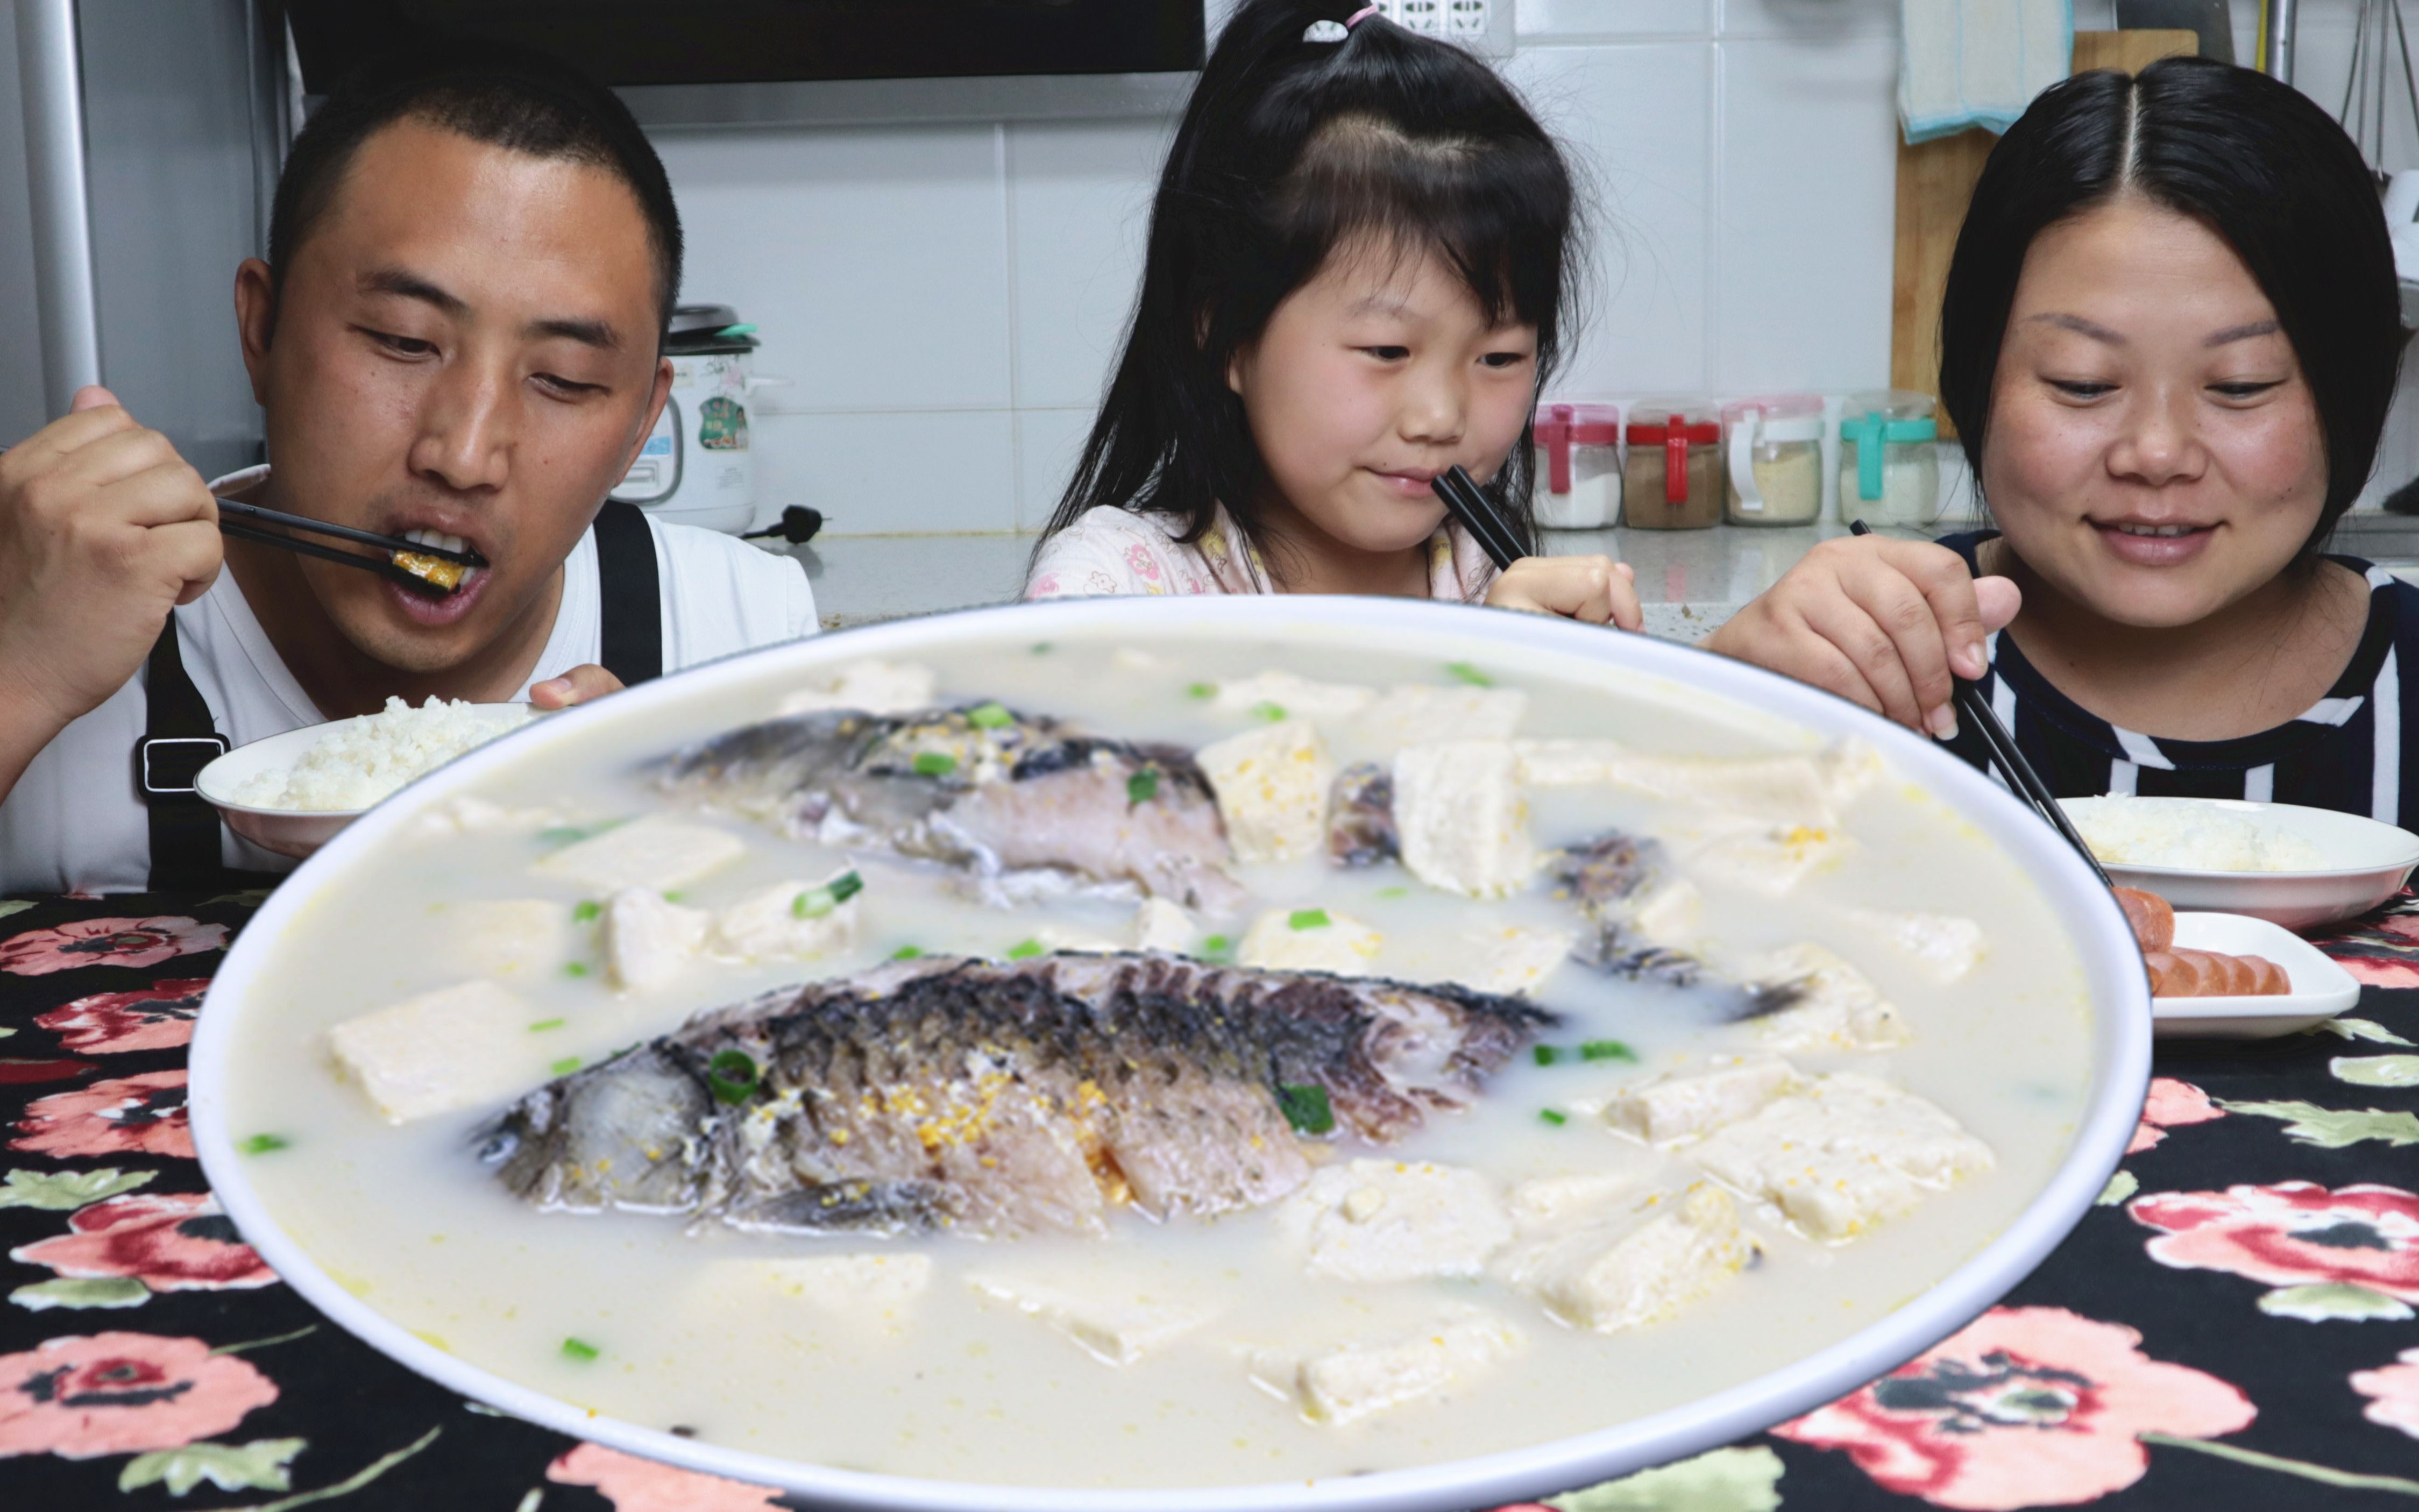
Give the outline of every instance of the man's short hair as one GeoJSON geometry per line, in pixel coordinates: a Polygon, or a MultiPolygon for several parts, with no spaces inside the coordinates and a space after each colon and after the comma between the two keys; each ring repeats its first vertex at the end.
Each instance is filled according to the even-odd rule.
{"type": "Polygon", "coordinates": [[[670,317],[681,282],[683,238],[671,188],[659,158],[628,110],[615,95],[577,69],[541,54],[486,43],[459,41],[359,70],[342,82],[299,132],[284,166],[273,204],[267,257],[274,287],[280,289],[294,257],[332,202],[361,145],[390,125],[412,119],[475,141],[543,160],[570,162],[605,170],[631,190],[643,214],[655,267],[659,336],[670,317]]]}

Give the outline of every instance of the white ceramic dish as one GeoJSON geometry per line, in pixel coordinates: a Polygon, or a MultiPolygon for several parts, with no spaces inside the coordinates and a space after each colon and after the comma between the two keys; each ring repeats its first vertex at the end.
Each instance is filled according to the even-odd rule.
{"type": "MultiPolygon", "coordinates": [[[[2132,797],[2119,800],[2133,805],[2205,804],[2251,817],[2264,832],[2293,836],[2308,842],[2330,862],[2325,870],[2289,872],[2215,872],[2103,862],[2113,883],[2157,893],[2178,910],[2231,913],[2264,919],[2291,930],[2306,930],[2365,913],[2398,893],[2419,861],[2419,835],[2363,816],[2306,807],[2232,800],[2192,800],[2132,797]]],[[[2061,799],[2071,814],[2082,816],[2110,798],[2061,799]]]]}
{"type": "Polygon", "coordinates": [[[196,792],[221,812],[228,827],[240,837],[276,854],[298,858],[307,858],[366,810],[306,810],[265,808],[239,803],[231,797],[262,773],[291,768],[326,733],[376,717],[365,716],[297,729],[233,748],[203,767],[194,779],[196,792]]]}
{"type": "Polygon", "coordinates": [[[2359,984],[2346,970],[2292,932],[2263,918],[2231,914],[2199,912],[2177,915],[2174,943],[2187,948],[2265,957],[2286,969],[2292,990],[2288,995],[2153,998],[2154,1032],[2160,1037],[2253,1039],[2274,1037],[2302,1030],[2354,1007],[2359,997],[2359,984]]]}
{"type": "Polygon", "coordinates": [[[1634,1472],[1728,1443],[1827,1402],[1894,1368],[1969,1322],[2038,1265],[2091,1206],[2134,1133],[2149,1076],[2151,1018],[2138,949],[2115,902],[2057,832],[1968,764],[1843,701],[1735,661],[1657,640],[1545,618],[1385,598],[1202,598],[1067,600],[900,621],[800,641],[691,671],[549,718],[465,756],[356,821],[303,866],[255,916],[218,972],[193,1041],[190,1094],[193,1136],[209,1182],[233,1222],[289,1285],[331,1319],[402,1364],[471,1398],[565,1433],[710,1473],[786,1488],[816,1505],[948,1512],[1284,1512],[1348,1508],[1445,1512],[1525,1500],[1634,1472]],[[2069,1145],[2012,1225],[1976,1239],[1968,1258],[1945,1278],[1856,1333],[1766,1374],[1672,1408],[1578,1436],[1403,1470],[1235,1486],[1115,1490],[978,1485],[869,1473],[732,1449],[606,1416],[471,1365],[412,1334],[324,1273],[262,1198],[238,1149],[231,1085],[248,1015],[270,997],[282,935],[307,925],[321,885],[347,877],[429,808],[547,749],[567,749],[593,730],[618,729],[780,675],[799,678],[857,657],[947,661],[953,643],[1132,632],[1144,620],[1154,638],[1212,640],[1242,634],[1296,640],[1310,670],[1323,648],[1348,639],[1408,655],[1593,659],[1661,683],[1669,697],[1721,700],[1828,737],[1860,736],[2005,852],[2072,941],[2083,976],[2093,1076],[2069,1145]]]}

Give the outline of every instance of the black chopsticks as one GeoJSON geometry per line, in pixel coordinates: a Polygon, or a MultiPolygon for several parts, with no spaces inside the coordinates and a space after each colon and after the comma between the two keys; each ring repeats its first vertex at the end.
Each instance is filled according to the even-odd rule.
{"type": "Polygon", "coordinates": [[[1508,569],[1514,562],[1534,554],[1514,525],[1495,508],[1465,469],[1457,465],[1432,480],[1431,487],[1500,570],[1508,569]]]}
{"type": "Polygon", "coordinates": [[[454,591],[415,575],[393,562],[390,556],[369,557],[258,527],[265,525],[315,533],[377,548],[386,553],[413,553],[470,567],[483,567],[488,564],[476,551],[457,551],[297,516],[225,499],[218,499],[221,532],[227,536],[269,545],[376,572],[439,598],[454,591]]]}
{"type": "MultiPolygon", "coordinates": [[[[2104,885],[2114,886],[2103,866],[2072,824],[2061,806],[1981,694],[1979,684],[1952,674],[1952,699],[1961,718],[1980,735],[1993,760],[2008,779],[2011,789],[2026,801],[2070,842],[2104,885]]],[[[1850,521],[1851,533],[1861,536],[1872,532],[1863,520],[1850,521]]]]}

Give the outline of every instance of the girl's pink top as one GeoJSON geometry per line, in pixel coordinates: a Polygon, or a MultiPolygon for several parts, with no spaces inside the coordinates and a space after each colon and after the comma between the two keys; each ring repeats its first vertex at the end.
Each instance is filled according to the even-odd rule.
{"type": "MultiPolygon", "coordinates": [[[[1193,544],[1179,543],[1185,522],[1176,516],[1101,505],[1046,542],[1028,579],[1023,596],[1028,600],[1059,597],[1217,594],[1270,594],[1277,592],[1257,549],[1246,544],[1223,507],[1211,528],[1193,544]]],[[[1473,540],[1457,523],[1449,520],[1427,541],[1431,598],[1470,603],[1482,602],[1497,570],[1473,540]]]]}

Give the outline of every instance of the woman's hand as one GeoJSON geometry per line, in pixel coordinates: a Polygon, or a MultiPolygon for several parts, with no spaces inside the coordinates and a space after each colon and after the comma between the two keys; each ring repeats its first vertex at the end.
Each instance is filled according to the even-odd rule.
{"type": "Polygon", "coordinates": [[[1634,586],[1634,569],[1602,555],[1525,558],[1515,562],[1496,578],[1484,600],[1488,606],[1554,615],[1636,631],[1642,625],[1642,611],[1634,586]]]}
{"type": "Polygon", "coordinates": [[[2016,584],[2002,577],[1973,578],[1963,559],[1946,547],[1874,536],[1837,538],[1818,545],[1781,579],[1703,640],[1706,647],[1841,695],[1913,729],[1945,738],[1955,734],[1951,674],[1976,680],[1987,671],[1984,640],[2014,619],[2022,601],[2016,584]]]}
{"type": "Polygon", "coordinates": [[[532,705],[541,710],[551,711],[593,701],[623,689],[624,686],[618,678],[600,665],[584,663],[560,676],[532,685],[530,692],[532,705]]]}

